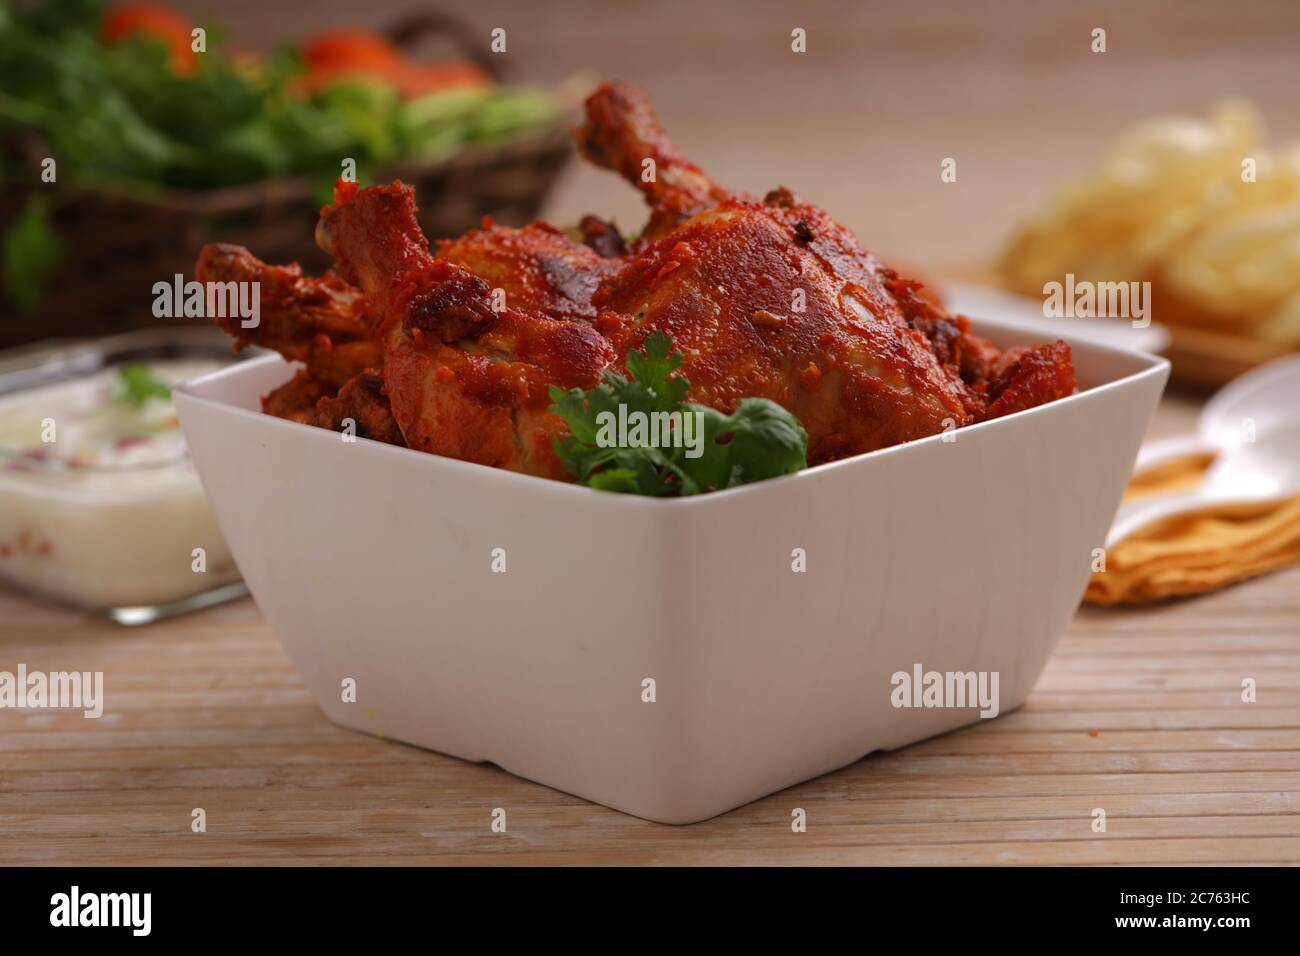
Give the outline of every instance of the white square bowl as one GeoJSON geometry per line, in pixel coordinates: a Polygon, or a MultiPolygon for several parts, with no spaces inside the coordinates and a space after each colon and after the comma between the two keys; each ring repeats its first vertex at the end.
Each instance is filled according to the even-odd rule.
{"type": "MultiPolygon", "coordinates": [[[[977,708],[895,709],[890,675],[911,669],[999,672],[1001,712],[1022,705],[1077,606],[1169,372],[1167,362],[1154,356],[1074,343],[1080,394],[1012,416],[818,467],[785,478],[694,498],[661,500],[604,493],[341,435],[263,415],[258,398],[293,374],[277,355],[244,363],[183,385],[175,394],[181,422],[218,520],[252,593],[325,713],[340,724],[474,761],[492,761],[512,773],[654,821],[690,824],[855,761],[871,751],[896,748],[979,720],[977,708]],[[343,700],[347,678],[356,681],[356,702],[343,700]],[[796,547],[806,555],[806,572],[794,571],[796,547]],[[643,700],[646,678],[654,680],[654,702],[643,700]]],[[[1023,333],[983,321],[975,329],[1005,346],[1023,333]]]]}

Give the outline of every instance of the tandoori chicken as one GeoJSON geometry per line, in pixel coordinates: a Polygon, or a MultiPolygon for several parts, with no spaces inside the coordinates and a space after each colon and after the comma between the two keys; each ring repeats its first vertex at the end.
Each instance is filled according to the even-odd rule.
{"type": "Polygon", "coordinates": [[[731,414],[743,398],[767,398],[794,414],[808,434],[808,463],[816,464],[885,447],[1049,402],[1076,390],[1070,350],[1063,342],[1005,351],[972,334],[964,317],[952,316],[864,249],[846,228],[784,187],[757,199],[729,192],[684,158],[665,135],[644,92],[624,84],[605,84],[590,97],[576,139],[586,157],[623,175],[644,194],[651,214],[638,239],[627,241],[610,222],[585,216],[577,239],[540,222],[519,229],[492,224],[431,247],[418,222],[414,190],[400,183],[363,189],[342,180],[317,225],[317,244],[334,259],[333,272],[309,278],[294,266],[268,266],[238,246],[205,246],[196,270],[200,281],[261,281],[261,325],[255,329],[227,326],[239,346],[253,341],[304,365],[295,378],[263,400],[266,412],[336,430],[351,420],[358,434],[464,460],[546,477],[570,480],[553,447],[568,429],[550,406],[549,388],[592,388],[656,332],[670,335],[693,401],[731,414]]]}

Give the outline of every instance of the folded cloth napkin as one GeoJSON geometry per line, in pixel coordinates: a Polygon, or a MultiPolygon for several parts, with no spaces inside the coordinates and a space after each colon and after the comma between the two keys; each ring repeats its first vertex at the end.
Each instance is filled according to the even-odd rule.
{"type": "MultiPolygon", "coordinates": [[[[1208,592],[1300,561],[1300,496],[1275,503],[1240,505],[1177,515],[1147,526],[1107,550],[1105,571],[1094,573],[1085,594],[1085,600],[1100,605],[1137,604],[1208,592]]],[[[1189,489],[1197,484],[1213,459],[1203,456],[1170,463],[1133,477],[1124,500],[1189,489]]]]}

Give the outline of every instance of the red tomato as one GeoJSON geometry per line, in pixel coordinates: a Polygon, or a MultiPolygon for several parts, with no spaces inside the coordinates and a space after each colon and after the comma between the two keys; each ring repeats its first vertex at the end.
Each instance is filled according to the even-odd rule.
{"type": "Polygon", "coordinates": [[[309,67],[364,72],[371,70],[382,74],[401,59],[401,53],[392,42],[377,33],[356,29],[337,29],[320,33],[303,48],[304,59],[309,67]]]}
{"type": "Polygon", "coordinates": [[[104,41],[110,45],[121,41],[132,35],[141,34],[163,41],[169,49],[172,69],[179,74],[191,73],[197,65],[197,57],[192,48],[192,25],[177,13],[166,6],[147,4],[122,4],[114,7],[107,11],[101,26],[101,34],[104,41]]]}
{"type": "Polygon", "coordinates": [[[320,33],[303,47],[303,57],[308,70],[300,85],[307,93],[315,93],[341,80],[357,77],[379,80],[396,88],[403,96],[412,97],[442,89],[489,84],[491,78],[474,64],[456,62],[434,66],[415,63],[408,59],[398,47],[380,34],[359,29],[336,29],[320,33]]]}
{"type": "Polygon", "coordinates": [[[404,97],[413,98],[433,92],[458,88],[491,85],[492,78],[476,65],[465,62],[453,62],[436,65],[406,63],[394,78],[404,97]]]}

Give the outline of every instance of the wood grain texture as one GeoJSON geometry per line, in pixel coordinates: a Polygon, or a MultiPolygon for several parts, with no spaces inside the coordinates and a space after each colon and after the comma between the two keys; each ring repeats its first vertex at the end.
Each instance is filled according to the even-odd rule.
{"type": "MultiPolygon", "coordinates": [[[[100,721],[65,712],[0,710],[0,864],[1251,864],[1300,863],[1300,567],[1202,598],[1141,610],[1081,610],[1025,707],[998,719],[852,765],[699,825],[672,827],[645,822],[509,775],[495,767],[468,763],[334,727],[318,710],[253,604],[247,601],[143,629],[125,630],[0,593],[0,668],[104,670],[108,705],[100,721]],[[1239,684],[1247,676],[1258,681],[1258,702],[1242,703],[1239,684]],[[190,833],[191,809],[207,810],[207,833],[190,833]],[[489,831],[494,807],[507,809],[508,832],[489,831]],[[791,832],[791,809],[807,811],[808,832],[791,832]],[[1106,809],[1107,832],[1091,832],[1092,810],[1106,809]]],[[[1196,406],[1174,399],[1162,407],[1153,434],[1186,428],[1196,406]]]]}

